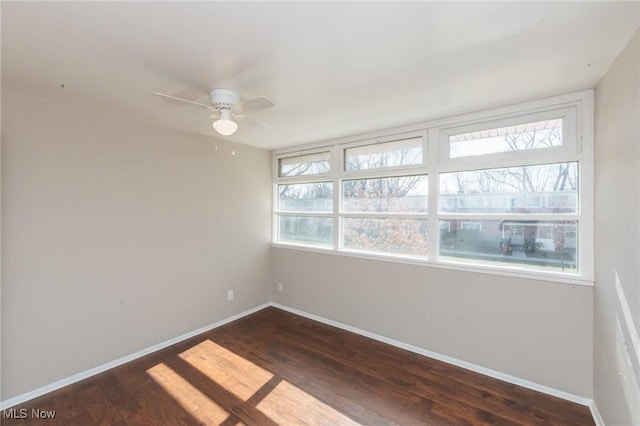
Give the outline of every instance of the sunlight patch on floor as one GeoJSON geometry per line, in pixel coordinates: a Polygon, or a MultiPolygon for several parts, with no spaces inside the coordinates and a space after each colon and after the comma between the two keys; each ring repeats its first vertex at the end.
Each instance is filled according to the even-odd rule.
{"type": "Polygon", "coordinates": [[[342,426],[353,425],[360,425],[348,417],[339,412],[293,385],[285,381],[281,381],[257,406],[258,409],[276,423],[283,425],[338,425],[342,426]]]}
{"type": "Polygon", "coordinates": [[[224,348],[210,340],[206,340],[178,355],[185,361],[215,382],[245,402],[272,378],[272,374],[249,361],[224,348]]]}
{"type": "Polygon", "coordinates": [[[192,385],[173,370],[166,365],[161,363],[147,370],[147,374],[157,383],[189,413],[195,419],[204,424],[219,424],[229,417],[229,413],[192,385]]]}

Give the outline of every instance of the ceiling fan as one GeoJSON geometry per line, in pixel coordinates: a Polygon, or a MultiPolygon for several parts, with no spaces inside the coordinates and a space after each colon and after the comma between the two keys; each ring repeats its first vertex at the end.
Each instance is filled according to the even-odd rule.
{"type": "Polygon", "coordinates": [[[274,102],[267,97],[261,96],[240,102],[240,97],[238,93],[227,89],[212,89],[209,91],[210,105],[208,105],[185,99],[157,92],[151,94],[170,99],[187,103],[209,109],[215,113],[210,117],[214,119],[213,128],[222,135],[227,136],[232,135],[237,130],[238,124],[234,120],[240,120],[244,118],[242,111],[258,110],[270,108],[275,106],[274,102]]]}

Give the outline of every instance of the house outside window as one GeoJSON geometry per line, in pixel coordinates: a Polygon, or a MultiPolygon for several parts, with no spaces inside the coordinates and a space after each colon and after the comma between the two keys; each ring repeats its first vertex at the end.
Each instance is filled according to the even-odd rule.
{"type": "Polygon", "coordinates": [[[336,254],[363,256],[433,266],[516,273],[590,281],[593,273],[593,91],[585,91],[479,113],[422,123],[394,130],[274,152],[274,244],[327,251],[336,254]]]}

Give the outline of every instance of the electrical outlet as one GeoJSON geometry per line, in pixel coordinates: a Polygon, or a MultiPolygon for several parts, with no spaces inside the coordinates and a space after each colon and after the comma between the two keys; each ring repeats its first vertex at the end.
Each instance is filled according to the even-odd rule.
{"type": "Polygon", "coordinates": [[[228,290],[227,296],[227,300],[230,301],[234,299],[234,290],[228,290]]]}
{"type": "Polygon", "coordinates": [[[279,282],[277,285],[278,291],[281,292],[283,291],[283,283],[279,282]]]}

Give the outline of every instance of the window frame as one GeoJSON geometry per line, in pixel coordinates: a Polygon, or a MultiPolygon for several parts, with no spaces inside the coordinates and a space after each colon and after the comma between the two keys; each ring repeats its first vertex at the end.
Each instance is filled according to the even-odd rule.
{"type": "Polygon", "coordinates": [[[313,181],[322,180],[326,180],[333,174],[334,170],[333,164],[334,162],[332,150],[327,147],[322,148],[302,150],[275,155],[273,157],[273,173],[280,183],[290,180],[293,181],[297,181],[301,179],[307,180],[310,179],[313,181]],[[329,160],[330,168],[328,173],[323,173],[300,175],[280,176],[280,160],[282,159],[300,157],[308,155],[318,154],[328,152],[329,154],[329,160]]]}
{"type": "MultiPolygon", "coordinates": [[[[394,167],[384,168],[386,172],[389,168],[397,172],[391,174],[387,173],[383,176],[377,175],[373,177],[365,177],[349,175],[349,177],[343,176],[339,181],[340,188],[338,213],[339,225],[338,235],[339,239],[338,250],[353,253],[362,253],[370,255],[416,259],[427,259],[427,257],[416,255],[394,253],[390,252],[372,251],[358,249],[348,248],[344,246],[344,238],[343,227],[344,219],[355,218],[390,219],[394,218],[401,219],[424,220],[429,221],[429,203],[427,203],[426,212],[347,212],[344,208],[344,182],[358,180],[381,179],[399,177],[422,176],[426,178],[428,185],[429,179],[429,175],[420,171],[411,170],[411,166],[394,167]],[[399,172],[398,168],[406,169],[399,172]]],[[[368,176],[368,173],[363,173],[363,175],[368,176]]],[[[367,169],[362,172],[370,171],[367,169]]],[[[423,148],[423,157],[424,155],[424,146],[423,148]]],[[[429,191],[426,196],[429,197],[429,191]]]]}
{"type": "Polygon", "coordinates": [[[272,246],[321,252],[331,254],[405,263],[424,266],[527,278],[538,280],[592,286],[594,281],[593,242],[593,187],[594,183],[593,152],[593,89],[457,116],[300,146],[280,149],[273,152],[273,213],[272,246]],[[553,221],[558,220],[577,221],[579,271],[571,273],[525,269],[509,266],[457,263],[438,259],[440,221],[450,219],[469,221],[487,219],[497,219],[495,215],[441,213],[439,209],[439,173],[469,171],[496,168],[547,164],[578,161],[578,211],[574,214],[529,214],[525,216],[509,214],[499,215],[500,219],[553,221]],[[428,220],[428,253],[427,258],[347,249],[342,247],[342,218],[363,215],[356,213],[343,211],[343,181],[426,174],[428,181],[428,213],[417,215],[428,220]],[[285,213],[278,211],[278,185],[285,183],[305,183],[329,181],[333,182],[333,211],[325,217],[333,217],[333,247],[326,248],[278,242],[278,217],[285,213]],[[561,146],[518,151],[509,151],[461,157],[449,158],[449,135],[550,119],[563,118],[563,142],[561,146]],[[411,138],[421,137],[423,146],[423,164],[345,171],[345,149],[411,138]],[[322,175],[278,176],[279,158],[322,152],[330,152],[330,172],[322,175]]]}
{"type": "Polygon", "coordinates": [[[421,170],[427,162],[427,144],[425,143],[426,135],[424,131],[396,134],[384,137],[370,138],[365,139],[354,142],[338,145],[339,172],[339,176],[347,180],[353,177],[353,179],[365,176],[382,177],[395,175],[416,170],[421,170]],[[422,163],[387,167],[356,170],[346,170],[346,153],[348,149],[378,144],[382,144],[420,138],[422,142],[422,163]]]}
{"type": "MultiPolygon", "coordinates": [[[[272,204],[273,208],[272,229],[272,243],[293,246],[308,247],[320,250],[330,250],[333,248],[317,245],[310,245],[302,243],[279,241],[279,237],[280,217],[303,217],[334,218],[335,205],[336,199],[336,187],[334,177],[335,172],[334,157],[334,150],[327,147],[322,147],[315,149],[307,149],[287,152],[279,155],[273,155],[273,174],[275,177],[272,187],[272,204]],[[279,209],[279,192],[278,188],[280,185],[310,183],[321,183],[324,182],[333,182],[333,211],[327,212],[292,212],[279,209]],[[315,154],[325,152],[329,152],[329,172],[316,174],[292,176],[280,176],[280,160],[284,158],[292,158],[307,155],[315,154]]],[[[336,224],[334,219],[333,224],[334,236],[331,247],[335,247],[335,228],[336,224]]]]}
{"type": "Polygon", "coordinates": [[[576,153],[578,148],[577,144],[578,134],[571,129],[577,130],[576,110],[570,106],[563,108],[557,108],[524,114],[516,114],[496,119],[483,120],[456,126],[440,128],[439,148],[440,156],[440,163],[444,168],[451,167],[456,170],[465,169],[484,169],[486,164],[492,168],[511,165],[515,163],[533,165],[533,162],[548,163],[550,158],[560,158],[571,157],[576,153]],[[563,118],[563,145],[560,146],[517,151],[507,151],[469,156],[450,158],[449,153],[449,136],[474,131],[486,130],[531,122],[546,120],[556,118],[563,118]]]}

